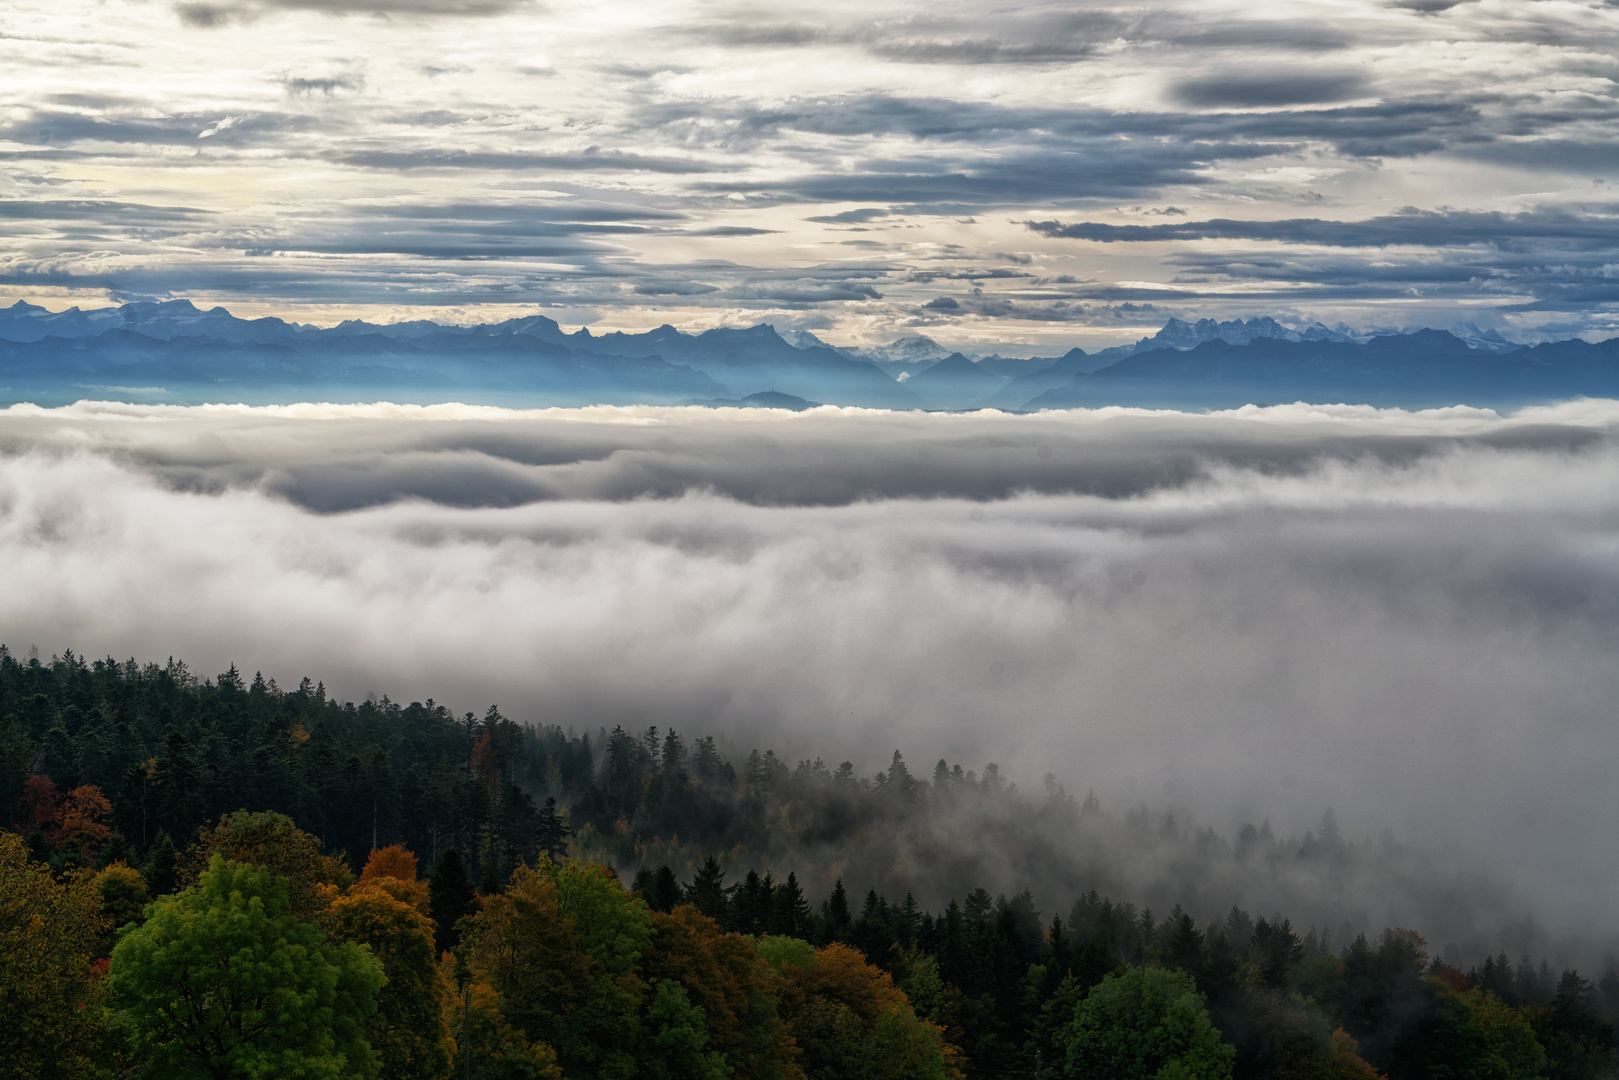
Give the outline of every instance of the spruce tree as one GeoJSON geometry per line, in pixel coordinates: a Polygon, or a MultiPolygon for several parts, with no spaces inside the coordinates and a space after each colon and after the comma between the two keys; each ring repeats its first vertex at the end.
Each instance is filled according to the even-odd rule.
{"type": "Polygon", "coordinates": [[[428,879],[431,910],[436,927],[435,944],[438,953],[453,951],[459,943],[460,935],[456,925],[458,921],[476,910],[476,895],[465,863],[455,849],[451,848],[442,857],[428,879]]]}
{"type": "Polygon", "coordinates": [[[686,892],[686,901],[696,907],[699,912],[723,924],[728,917],[727,889],[724,885],[724,873],[713,856],[709,856],[698,871],[686,892]]]}
{"type": "Polygon", "coordinates": [[[852,920],[847,894],[842,879],[838,878],[835,883],[834,889],[830,896],[823,904],[823,917],[825,924],[825,934],[829,940],[842,940],[852,920]]]}

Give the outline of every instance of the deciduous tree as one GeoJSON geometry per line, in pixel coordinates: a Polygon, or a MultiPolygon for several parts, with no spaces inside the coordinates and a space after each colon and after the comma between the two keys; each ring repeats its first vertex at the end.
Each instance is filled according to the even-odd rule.
{"type": "Polygon", "coordinates": [[[908,1000],[887,973],[867,963],[857,950],[835,943],[816,952],[813,965],[789,962],[779,969],[779,1008],[803,1054],[798,1061],[809,1080],[944,1080],[960,1076],[955,1055],[935,1025],[917,1018],[908,1000]]]}
{"type": "Polygon", "coordinates": [[[1121,975],[1108,974],[1080,1003],[1061,1037],[1066,1046],[1063,1076],[1115,1080],[1228,1080],[1236,1054],[1213,1026],[1192,978],[1184,972],[1134,966],[1121,975]]]}
{"type": "Polygon", "coordinates": [[[104,927],[100,896],[88,874],[73,873],[64,882],[56,880],[46,866],[29,859],[25,843],[16,835],[0,832],[0,1063],[6,1074],[24,1080],[89,1076],[101,1039],[98,978],[90,954],[104,927]]]}
{"type": "Polygon", "coordinates": [[[449,993],[434,950],[434,925],[419,909],[388,894],[378,883],[398,883],[398,879],[374,877],[370,883],[363,881],[349,894],[336,899],[321,920],[335,940],[367,946],[382,966],[386,982],[377,996],[377,1010],[366,1023],[366,1037],[380,1059],[379,1076],[384,1080],[437,1080],[449,1074],[453,1045],[443,1019],[443,1000],[449,993]]]}
{"type": "Polygon", "coordinates": [[[377,1057],[364,1038],[364,1022],[376,1009],[376,995],[383,982],[382,966],[363,945],[327,945],[319,928],[296,917],[291,905],[287,881],[262,867],[227,861],[216,854],[194,887],[152,905],[147,922],[124,932],[111,959],[111,1013],[147,1078],[191,1080],[296,1076],[310,1080],[345,1080],[376,1075],[377,1057]]]}
{"type": "Polygon", "coordinates": [[[327,905],[332,894],[353,884],[354,876],[344,860],[322,854],[317,838],[297,828],[292,819],[280,813],[238,811],[222,816],[215,827],[203,829],[196,844],[177,869],[181,887],[196,883],[209,868],[214,855],[233,861],[266,868],[273,876],[286,878],[288,901],[296,918],[310,919],[327,905]]]}

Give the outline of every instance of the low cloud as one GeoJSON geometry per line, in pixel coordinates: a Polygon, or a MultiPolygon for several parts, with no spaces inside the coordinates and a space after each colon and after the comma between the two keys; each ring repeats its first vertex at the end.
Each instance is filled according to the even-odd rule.
{"type": "Polygon", "coordinates": [[[875,770],[897,745],[914,761],[994,762],[1029,786],[1045,773],[1120,810],[1141,801],[1226,829],[1246,819],[1302,833],[1330,806],[1349,835],[1396,834],[1484,864],[1503,887],[1478,901],[1499,923],[1532,915],[1561,934],[1596,935],[1617,918],[1612,869],[1619,814],[1606,794],[1619,754],[1612,718],[1619,605],[1613,522],[1619,519],[1619,403],[1585,402],[1502,417],[1466,408],[1425,414],[1295,406],[1202,416],[1111,410],[1020,417],[628,408],[518,412],[464,407],[15,407],[0,414],[0,558],[9,569],[0,636],[12,649],[187,658],[206,671],[234,662],[290,684],[307,672],[349,698],[373,691],[579,726],[655,723],[802,756],[852,757],[875,770]]]}

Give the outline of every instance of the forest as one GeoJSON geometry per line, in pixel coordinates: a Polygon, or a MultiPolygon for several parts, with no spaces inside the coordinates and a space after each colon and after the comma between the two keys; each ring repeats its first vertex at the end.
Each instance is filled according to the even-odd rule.
{"type": "MultiPolygon", "coordinates": [[[[1181,898],[1124,894],[1104,870],[1088,885],[1060,838],[1102,828],[1094,798],[1074,799],[1052,776],[1028,795],[990,764],[973,771],[942,761],[919,777],[898,751],[876,776],[756,750],[733,761],[718,740],[654,728],[586,732],[420,703],[338,702],[307,678],[294,690],[236,670],[200,679],[183,664],[16,655],[0,653],[0,1057],[18,1077],[731,1077],[1482,1078],[1559,1080],[1619,1076],[1619,972],[1555,967],[1543,957],[1428,943],[1425,925],[1370,927],[1287,909],[1300,880],[1362,882],[1413,865],[1386,844],[1346,841],[1329,818],[1299,842],[1247,827],[1234,840],[1129,813],[1109,842],[1152,849],[1181,898]],[[1214,909],[1206,878],[1238,879],[1269,885],[1252,905],[1214,909]],[[977,844],[947,841],[968,826],[977,844]]],[[[1450,888],[1413,893],[1444,906],[1450,888]]]]}

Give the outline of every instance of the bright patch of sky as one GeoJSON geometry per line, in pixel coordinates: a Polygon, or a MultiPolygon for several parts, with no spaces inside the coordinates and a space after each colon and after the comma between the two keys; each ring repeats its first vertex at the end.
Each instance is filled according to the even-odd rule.
{"type": "Polygon", "coordinates": [[[0,39],[0,297],[63,306],[173,297],[327,324],[346,317],[486,320],[531,310],[605,330],[771,323],[855,345],[915,332],[976,350],[1112,345],[1181,317],[1274,315],[1284,320],[1403,327],[1470,321],[1525,337],[1618,333],[1619,6],[1571,0],[1107,4],[829,3],[573,2],[569,0],[12,0],[0,39]]]}

